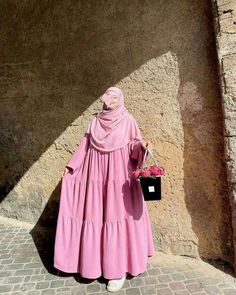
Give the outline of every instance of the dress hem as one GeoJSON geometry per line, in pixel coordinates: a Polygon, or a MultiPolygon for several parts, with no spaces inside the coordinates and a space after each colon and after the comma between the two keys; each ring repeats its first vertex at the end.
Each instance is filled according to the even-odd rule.
{"type": "MultiPolygon", "coordinates": [[[[55,261],[54,266],[54,267],[63,272],[68,273],[75,273],[80,275],[81,277],[89,279],[97,279],[103,276],[103,278],[108,279],[114,279],[124,277],[125,274],[130,274],[130,275],[135,277],[144,272],[147,271],[147,266],[146,264],[145,268],[140,271],[136,272],[135,273],[131,271],[127,271],[121,275],[117,275],[113,276],[107,275],[103,273],[102,272],[96,275],[85,275],[87,274],[80,272],[82,271],[74,271],[66,269],[66,270],[58,264],[55,261]]],[[[155,251],[148,253],[147,257],[152,257],[155,253],[155,251]]]]}

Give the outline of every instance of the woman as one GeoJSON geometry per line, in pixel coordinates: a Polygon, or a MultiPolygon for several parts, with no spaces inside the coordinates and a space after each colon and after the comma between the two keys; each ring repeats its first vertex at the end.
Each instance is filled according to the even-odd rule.
{"type": "Polygon", "coordinates": [[[77,149],[67,164],[62,174],[62,180],[60,204],[56,232],[54,251],[54,265],[57,269],[71,273],[76,272],[87,278],[97,278],[101,276],[109,280],[107,290],[116,291],[123,287],[127,272],[135,276],[146,271],[148,256],[152,256],[155,252],[151,226],[147,209],[142,193],[141,186],[133,176],[132,173],[142,162],[145,150],[151,148],[150,142],[143,141],[137,122],[124,106],[124,96],[122,90],[116,87],[109,87],[102,96],[103,110],[93,117],[77,149]]]}

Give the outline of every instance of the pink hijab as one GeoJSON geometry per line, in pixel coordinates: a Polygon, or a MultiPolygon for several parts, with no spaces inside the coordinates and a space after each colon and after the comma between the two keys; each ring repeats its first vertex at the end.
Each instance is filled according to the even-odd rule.
{"type": "Polygon", "coordinates": [[[104,102],[103,106],[103,110],[92,119],[87,129],[87,133],[90,133],[90,143],[97,149],[104,152],[108,152],[116,150],[121,148],[128,144],[132,139],[136,138],[141,140],[141,134],[138,126],[136,121],[133,116],[129,113],[124,104],[124,95],[122,90],[116,87],[109,87],[103,95],[101,100],[104,102]],[[110,101],[111,96],[106,93],[110,90],[115,93],[118,98],[119,102],[118,106],[112,109],[106,109],[105,104],[110,101]]]}

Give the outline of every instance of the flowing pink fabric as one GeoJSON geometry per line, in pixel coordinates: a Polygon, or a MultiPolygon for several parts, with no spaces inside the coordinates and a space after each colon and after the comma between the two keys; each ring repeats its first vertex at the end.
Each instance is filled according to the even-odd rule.
{"type": "MultiPolygon", "coordinates": [[[[106,152],[96,148],[91,141],[92,134],[88,128],[75,152],[66,165],[71,168],[71,173],[66,174],[62,179],[60,202],[54,249],[54,266],[61,271],[72,273],[80,273],[82,277],[91,278],[99,278],[102,274],[105,279],[122,278],[127,272],[134,276],[147,271],[148,256],[152,256],[155,252],[151,225],[147,208],[142,193],[140,183],[135,180],[131,173],[141,164],[145,152],[141,145],[141,135],[136,121],[131,114],[126,114],[127,133],[132,137],[126,145],[121,144],[121,148],[106,152]]],[[[108,145],[101,139],[99,148],[114,148],[111,141],[108,145]]],[[[112,139],[113,133],[107,136],[112,139]]]]}

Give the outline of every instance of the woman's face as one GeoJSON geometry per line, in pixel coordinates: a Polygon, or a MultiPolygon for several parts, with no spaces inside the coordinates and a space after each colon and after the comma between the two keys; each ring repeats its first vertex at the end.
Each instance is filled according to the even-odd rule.
{"type": "Polygon", "coordinates": [[[102,101],[100,102],[104,102],[106,110],[107,109],[113,109],[117,106],[119,105],[119,100],[116,93],[114,91],[110,90],[109,90],[105,92],[100,100],[102,101]]]}

